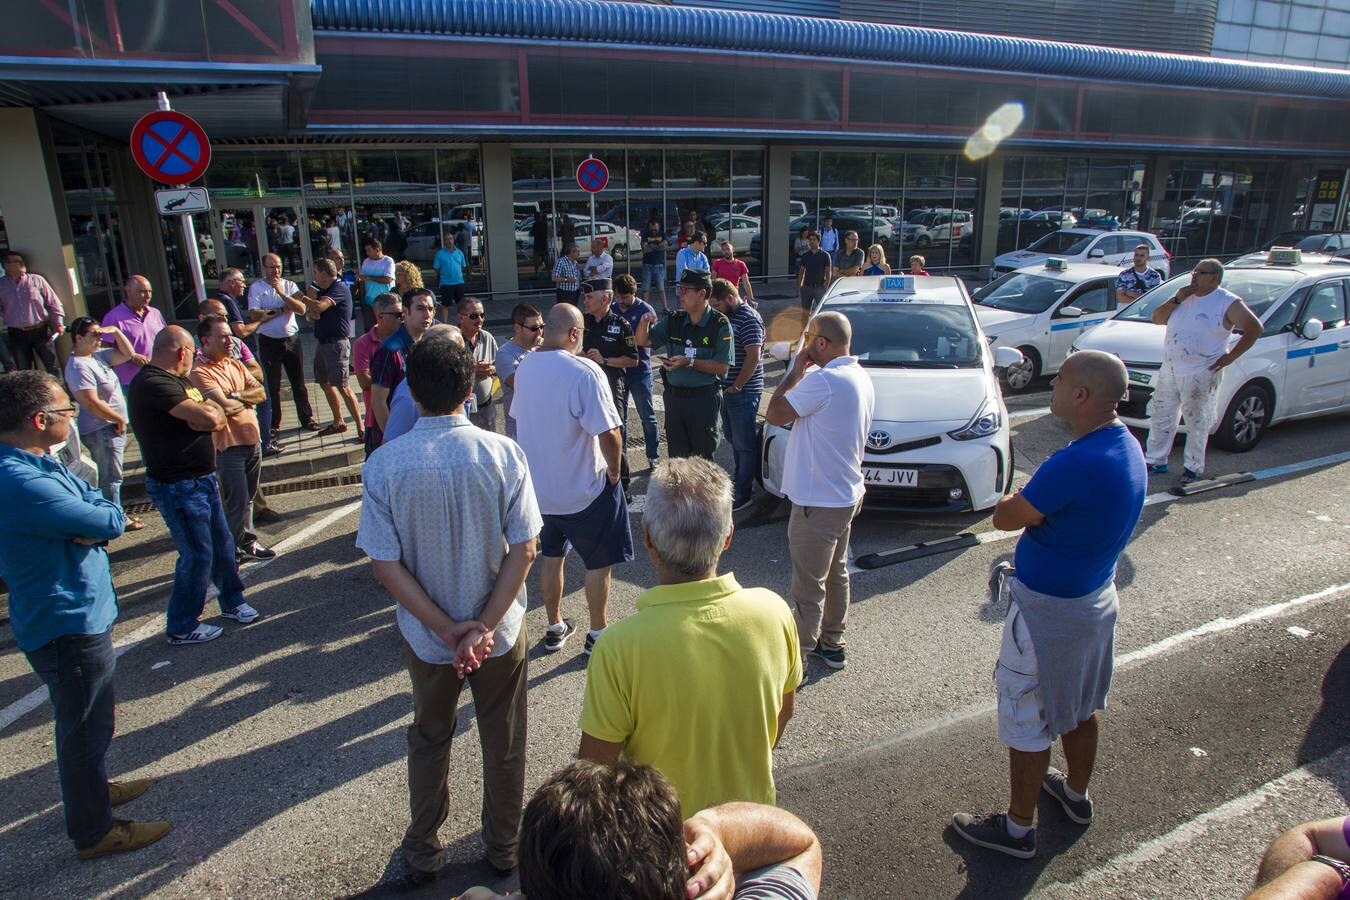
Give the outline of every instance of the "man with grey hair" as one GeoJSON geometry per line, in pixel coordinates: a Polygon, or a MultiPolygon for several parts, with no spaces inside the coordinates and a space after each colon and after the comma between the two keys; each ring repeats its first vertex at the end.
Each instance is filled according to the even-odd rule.
{"type": "Polygon", "coordinates": [[[862,458],[874,411],[875,397],[872,381],[850,352],[851,326],[847,318],[838,312],[821,312],[808,323],[800,351],[772,396],[765,419],[778,426],[793,424],[788,443],[782,488],[792,503],[788,537],[792,567],[792,592],[803,653],[812,653],[834,671],[846,666],[844,630],[851,595],[847,555],[852,520],[860,509],[864,494],[862,458]]]}
{"type": "Polygon", "coordinates": [[[612,765],[622,752],[630,761],[657,767],[677,788],[685,817],[704,807],[731,801],[775,803],[771,754],[792,715],[802,671],[795,622],[783,599],[765,588],[742,588],[732,574],[717,576],[717,561],[733,539],[731,482],[725,472],[710,460],[693,457],[671,459],[656,468],[649,483],[643,520],[644,542],[661,584],[638,596],[635,614],[611,626],[591,658],[581,722],[580,757],[612,765]],[[679,678],[680,690],[669,689],[672,676],[679,678]]]}
{"type": "Polygon", "coordinates": [[[1155,386],[1146,455],[1149,474],[1164,474],[1180,419],[1188,424],[1181,485],[1203,478],[1208,437],[1216,415],[1216,396],[1222,370],[1248,351],[1262,334],[1262,324],[1237,294],[1221,287],[1225,269],[1217,258],[1202,259],[1191,272],[1191,282],[1152,312],[1152,323],[1165,326],[1163,361],[1155,386]],[[1229,343],[1235,328],[1242,336],[1230,350],[1229,343]]]}

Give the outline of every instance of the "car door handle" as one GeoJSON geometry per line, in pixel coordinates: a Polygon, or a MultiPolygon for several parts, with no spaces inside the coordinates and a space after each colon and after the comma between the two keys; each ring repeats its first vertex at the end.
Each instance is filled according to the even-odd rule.
{"type": "Polygon", "coordinates": [[[1345,341],[1341,341],[1338,346],[1341,348],[1350,348],[1350,339],[1345,341]]]}

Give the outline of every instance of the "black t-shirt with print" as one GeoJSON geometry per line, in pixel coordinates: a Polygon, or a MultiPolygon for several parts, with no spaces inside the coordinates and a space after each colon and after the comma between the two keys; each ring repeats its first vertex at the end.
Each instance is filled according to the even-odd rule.
{"type": "Polygon", "coordinates": [[[148,363],[141,368],[128,386],[127,393],[131,426],[141,450],[148,477],[161,482],[174,482],[213,474],[216,466],[215,451],[210,433],[193,430],[187,422],[172,415],[169,411],[185,400],[204,402],[202,394],[188,379],[174,375],[148,363]]]}

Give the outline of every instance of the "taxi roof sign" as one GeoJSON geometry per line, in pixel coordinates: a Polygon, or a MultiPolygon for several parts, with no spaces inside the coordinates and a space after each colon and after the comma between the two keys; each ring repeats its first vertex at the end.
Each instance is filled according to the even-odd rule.
{"type": "Polygon", "coordinates": [[[1302,261],[1301,249],[1290,247],[1272,247],[1267,254],[1267,263],[1274,265],[1300,265],[1302,261]]]}
{"type": "Polygon", "coordinates": [[[1044,268],[1054,271],[1064,271],[1067,266],[1067,260],[1063,258],[1049,257],[1044,262],[1044,268]]]}
{"type": "Polygon", "coordinates": [[[886,293],[912,294],[916,292],[915,275],[893,275],[882,277],[879,288],[879,292],[886,293]]]}

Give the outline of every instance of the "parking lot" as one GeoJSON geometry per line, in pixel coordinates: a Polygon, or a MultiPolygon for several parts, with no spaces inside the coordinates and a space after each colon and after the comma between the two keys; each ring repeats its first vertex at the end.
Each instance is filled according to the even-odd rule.
{"type": "MultiPolygon", "coordinates": [[[[776,758],[780,800],[816,827],[825,848],[825,895],[851,898],[965,896],[1242,896],[1263,844],[1288,824],[1345,809],[1350,767],[1350,565],[1344,552],[1350,532],[1350,415],[1278,426],[1254,452],[1239,456],[1213,451],[1212,473],[1256,471],[1256,481],[1183,499],[1167,494],[1175,475],[1152,478],[1149,505],[1120,567],[1119,673],[1105,718],[1097,781],[1098,822],[1085,832],[1043,805],[1042,852],[1031,864],[990,858],[954,842],[945,822],[956,808],[994,808],[1003,800],[1006,760],[995,736],[990,677],[1003,613],[984,596],[988,567],[1013,552],[1012,536],[993,530],[985,516],[904,517],[865,511],[854,528],[854,558],[970,534],[942,551],[854,572],[847,669],[832,673],[815,665],[776,758]]],[[[390,602],[353,545],[360,490],[348,487],[280,494],[273,501],[289,518],[271,537],[282,552],[275,562],[246,569],[250,600],[265,618],[203,647],[167,647],[160,634],[173,554],[161,522],[119,540],[111,556],[121,596],[118,733],[108,760],[115,776],[152,775],[160,781],[128,814],[172,819],[176,829],[162,843],[136,854],[77,865],[64,838],[53,759],[50,712],[36,679],[10,642],[0,653],[0,776],[4,789],[0,894],[34,896],[331,896],[402,891],[398,843],[407,818],[403,729],[412,710],[390,602]]],[[[576,751],[586,659],[571,645],[555,657],[531,651],[529,789],[576,751]]],[[[476,833],[481,772],[472,705],[465,704],[452,767],[453,805],[444,833],[455,865],[420,897],[444,896],[493,876],[482,868],[476,833]]],[[[748,583],[788,592],[785,509],[766,498],[741,522],[723,566],[748,583]]],[[[1010,402],[1019,483],[1068,436],[1048,412],[1044,382],[1010,402]]],[[[627,615],[655,573],[641,557],[615,570],[612,615],[627,615]]],[[[580,613],[580,566],[570,564],[567,611],[580,613]]],[[[533,646],[545,623],[535,600],[525,624],[533,646]]]]}

